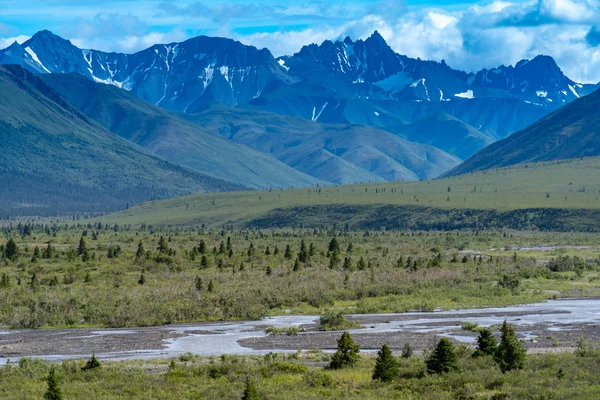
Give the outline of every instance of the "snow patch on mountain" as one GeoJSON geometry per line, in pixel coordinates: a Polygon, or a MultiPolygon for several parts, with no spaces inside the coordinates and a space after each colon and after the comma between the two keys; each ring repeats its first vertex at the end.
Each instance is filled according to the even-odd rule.
{"type": "Polygon", "coordinates": [[[283,59],[279,59],[278,62],[279,65],[287,71],[289,72],[290,68],[285,65],[285,61],[283,59]]]}
{"type": "Polygon", "coordinates": [[[25,50],[37,64],[41,66],[47,73],[51,73],[50,70],[47,69],[40,60],[37,55],[30,47],[26,47],[25,50]]]}
{"type": "Polygon", "coordinates": [[[568,85],[568,87],[575,97],[579,98],[580,96],[571,85],[568,85]]]}
{"type": "Polygon", "coordinates": [[[468,99],[475,99],[473,90],[468,90],[468,91],[461,93],[455,94],[454,96],[456,97],[468,99]]]}

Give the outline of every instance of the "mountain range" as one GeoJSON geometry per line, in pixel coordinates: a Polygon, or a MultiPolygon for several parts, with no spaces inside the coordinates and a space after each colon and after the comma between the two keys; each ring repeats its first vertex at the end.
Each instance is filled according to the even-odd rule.
{"type": "Polygon", "coordinates": [[[134,54],[107,53],[95,50],[83,50],[48,31],[41,31],[22,44],[15,43],[0,52],[0,64],[18,64],[37,73],[77,73],[91,80],[120,87],[151,103],[175,112],[194,113],[215,102],[235,107],[253,108],[328,123],[352,123],[370,126],[396,133],[413,123],[437,113],[447,113],[474,127],[493,140],[501,139],[527,126],[561,106],[594,90],[597,86],[577,83],[565,76],[551,57],[541,56],[509,66],[469,73],[453,69],[444,62],[426,61],[397,54],[376,31],[366,40],[325,41],[320,45],[313,44],[305,46],[296,54],[276,59],[267,49],[259,49],[228,39],[199,36],[180,43],[158,44],[134,54]]]}
{"type": "MultiPolygon", "coordinates": [[[[37,119],[24,119],[16,127],[9,116],[29,113],[20,108],[27,100],[12,101],[12,93],[2,99],[4,131],[35,130],[47,157],[62,159],[68,145],[57,147],[47,146],[43,132],[56,133],[58,115],[72,114],[70,122],[77,121],[78,131],[89,140],[107,141],[106,136],[150,159],[192,175],[200,181],[159,192],[141,191],[131,202],[195,191],[232,190],[243,188],[294,187],[376,181],[431,179],[448,172],[455,173],[531,160],[587,154],[591,151],[564,140],[564,124],[559,119],[573,115],[560,112],[585,103],[598,85],[576,83],[564,75],[551,57],[542,55],[516,64],[470,73],[453,69],[444,62],[415,59],[395,53],[377,31],[365,40],[339,40],[307,45],[294,55],[276,58],[266,49],[258,49],[227,38],[196,37],[180,43],[158,44],[134,54],[108,53],[80,48],[48,31],[41,31],[22,44],[15,43],[0,52],[0,65],[17,64],[3,68],[4,76],[11,75],[9,91],[17,87],[31,87],[26,95],[39,98],[38,92],[51,99],[57,115],[37,112],[37,119]],[[572,145],[573,150],[549,150],[546,157],[541,154],[551,141],[572,145]],[[538,138],[513,143],[518,135],[538,138]],[[559,139],[546,132],[562,131],[559,139]],[[509,144],[518,150],[511,153],[504,145],[509,144]]],[[[22,165],[21,173],[34,174],[39,171],[22,165]]],[[[0,168],[13,168],[3,161],[0,168]]]]}

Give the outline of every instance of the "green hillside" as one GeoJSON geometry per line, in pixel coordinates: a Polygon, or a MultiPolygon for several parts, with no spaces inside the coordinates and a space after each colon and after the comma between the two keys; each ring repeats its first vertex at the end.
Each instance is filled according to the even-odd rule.
{"type": "Polygon", "coordinates": [[[348,224],[352,228],[467,228],[502,227],[568,230],[600,230],[600,183],[597,178],[600,174],[600,158],[587,158],[559,162],[532,164],[471,174],[440,180],[402,183],[398,182],[302,189],[196,195],[163,201],[152,202],[103,218],[104,222],[142,224],[190,226],[205,224],[215,226],[230,224],[238,226],[295,226],[316,227],[348,224]]]}
{"type": "Polygon", "coordinates": [[[208,191],[239,190],[243,187],[179,167],[146,153],[139,147],[114,135],[86,117],[67,103],[37,77],[17,66],[2,66],[0,70],[0,176],[0,217],[15,215],[43,215],[50,216],[76,213],[114,211],[142,201],[208,191]]]}
{"type": "MultiPolygon", "coordinates": [[[[111,85],[99,84],[76,74],[48,74],[39,76],[71,104],[110,131],[169,161],[214,177],[243,185],[250,188],[261,188],[276,187],[280,188],[314,186],[319,180],[296,170],[270,156],[243,145],[233,143],[201,125],[196,124],[177,114],[155,106],[126,91],[111,85]]],[[[456,165],[449,165],[447,169],[456,165]]]]}

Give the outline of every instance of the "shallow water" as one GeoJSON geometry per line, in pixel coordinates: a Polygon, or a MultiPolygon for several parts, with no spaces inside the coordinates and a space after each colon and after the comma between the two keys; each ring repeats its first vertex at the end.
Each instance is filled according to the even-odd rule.
{"type": "MultiPolygon", "coordinates": [[[[465,335],[460,326],[465,322],[472,322],[484,327],[501,324],[505,319],[511,324],[524,327],[540,324],[549,325],[549,331],[568,330],[572,327],[562,325],[600,324],[600,300],[592,299],[563,299],[534,304],[502,308],[475,309],[394,314],[356,315],[362,319],[372,317],[384,322],[367,324],[365,328],[349,330],[355,334],[399,332],[411,332],[418,333],[433,332],[470,344],[475,338],[465,335]],[[519,313],[516,315],[507,315],[507,313],[519,313]]],[[[188,352],[205,356],[216,356],[224,354],[238,354],[243,355],[264,354],[272,351],[256,350],[242,346],[237,342],[242,339],[265,336],[264,328],[269,325],[280,327],[300,326],[318,322],[318,316],[280,316],[266,318],[260,321],[203,323],[178,326],[174,325],[155,328],[140,328],[124,330],[98,329],[91,332],[91,337],[111,335],[137,335],[142,342],[147,329],[159,329],[166,333],[173,332],[183,335],[177,338],[164,339],[164,349],[155,349],[99,353],[96,357],[106,360],[172,358],[188,352]]],[[[63,359],[89,357],[89,354],[75,355],[57,355],[42,355],[38,358],[56,361],[63,359]]],[[[73,336],[70,340],[85,339],[85,336],[73,336]]],[[[6,363],[8,358],[0,359],[0,363],[6,363]]],[[[11,358],[10,362],[17,362],[17,358],[11,358]]]]}

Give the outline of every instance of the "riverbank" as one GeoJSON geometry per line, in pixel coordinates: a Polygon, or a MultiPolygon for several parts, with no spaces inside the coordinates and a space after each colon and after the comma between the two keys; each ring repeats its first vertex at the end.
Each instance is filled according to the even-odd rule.
{"type": "MultiPolygon", "coordinates": [[[[72,358],[85,358],[94,353],[102,360],[173,358],[189,353],[205,356],[218,356],[226,354],[250,355],[318,349],[327,351],[335,349],[340,332],[322,332],[317,329],[318,316],[281,316],[268,318],[258,321],[197,323],[128,329],[63,329],[9,330],[0,332],[0,360],[14,362],[23,357],[38,357],[56,361],[72,358]],[[301,330],[297,335],[266,335],[263,330],[271,325],[281,328],[295,326],[301,330]]],[[[473,345],[477,335],[476,327],[497,327],[505,319],[513,325],[524,346],[534,352],[554,352],[571,350],[581,336],[585,336],[590,342],[600,342],[600,299],[564,299],[514,307],[392,314],[350,315],[349,319],[364,327],[349,331],[364,351],[379,349],[384,342],[397,352],[408,343],[417,351],[429,348],[443,335],[458,343],[473,345]]]]}

